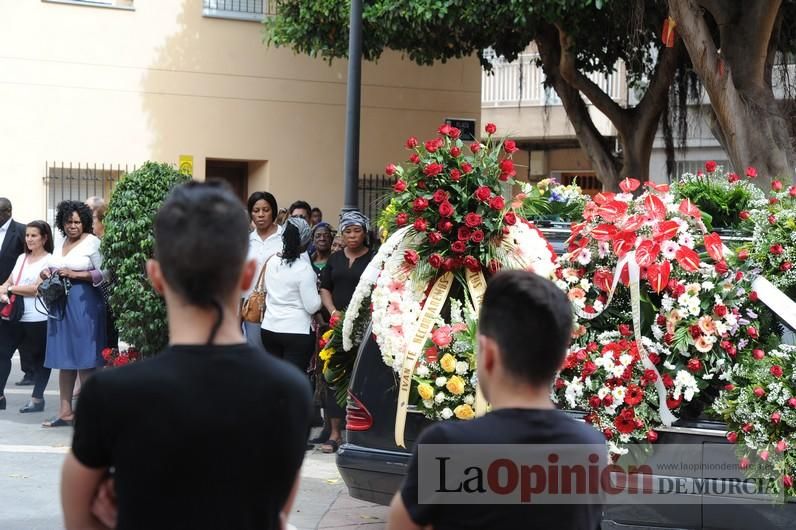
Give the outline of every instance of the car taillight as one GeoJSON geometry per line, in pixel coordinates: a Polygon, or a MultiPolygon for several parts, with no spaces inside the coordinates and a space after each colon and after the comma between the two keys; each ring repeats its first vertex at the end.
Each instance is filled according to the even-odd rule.
{"type": "Polygon", "coordinates": [[[348,395],[348,401],[346,409],[346,429],[352,431],[365,431],[371,428],[373,424],[373,419],[371,414],[362,403],[349,390],[348,395]]]}

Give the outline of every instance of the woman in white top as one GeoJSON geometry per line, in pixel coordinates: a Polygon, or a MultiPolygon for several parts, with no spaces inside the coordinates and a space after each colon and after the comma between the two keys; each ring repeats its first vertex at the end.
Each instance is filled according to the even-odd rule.
{"type": "Polygon", "coordinates": [[[308,224],[302,217],[292,217],[287,220],[282,234],[283,248],[281,254],[270,259],[266,265],[265,279],[266,301],[266,310],[262,325],[262,340],[266,351],[295,365],[304,372],[314,351],[315,336],[311,331],[312,316],[322,307],[317,285],[317,277],[309,261],[301,257],[310,242],[310,229],[308,224]]]}
{"type": "Polygon", "coordinates": [[[8,303],[10,295],[16,297],[15,304],[24,303],[24,310],[20,320],[16,322],[7,321],[0,325],[0,411],[7,407],[4,390],[11,367],[11,357],[16,349],[26,353],[33,363],[34,372],[33,376],[34,384],[31,401],[20,409],[20,413],[39,412],[44,409],[44,391],[49,380],[51,370],[44,366],[47,330],[47,316],[38,310],[36,306],[37,287],[41,282],[40,273],[48,264],[53,248],[52,232],[48,223],[41,221],[34,221],[26,225],[25,252],[19,256],[11,274],[0,287],[0,302],[8,303]]]}
{"type": "Polygon", "coordinates": [[[101,353],[106,344],[106,311],[102,294],[98,286],[101,281],[101,275],[96,275],[96,271],[102,271],[102,258],[100,252],[100,241],[93,233],[93,216],[88,206],[81,201],[64,201],[57,206],[56,225],[66,239],[56,245],[48,268],[41,273],[46,276],[56,270],[62,278],[70,279],[71,287],[67,296],[65,311],[50,315],[48,321],[45,366],[59,369],[59,382],[60,404],[59,415],[52,420],[44,423],[44,427],[57,427],[71,425],[73,419],[72,400],[77,376],[83,384],[94,370],[104,364],[101,353]],[[100,281],[95,283],[95,275],[100,281]]]}
{"type": "MultiPolygon", "coordinates": [[[[277,203],[275,197],[269,192],[258,191],[251,194],[247,202],[248,211],[254,228],[249,237],[249,252],[248,259],[257,261],[257,274],[251,287],[243,293],[243,302],[250,296],[261,271],[267,259],[280,251],[282,247],[282,228],[276,223],[277,209],[277,203]]],[[[263,348],[260,331],[260,323],[244,322],[244,331],[250,346],[263,348]]]]}

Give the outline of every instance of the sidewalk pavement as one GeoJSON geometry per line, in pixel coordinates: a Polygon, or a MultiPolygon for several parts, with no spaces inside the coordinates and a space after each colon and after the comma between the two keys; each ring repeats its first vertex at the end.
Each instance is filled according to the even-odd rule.
{"type": "MultiPolygon", "coordinates": [[[[32,387],[17,387],[13,384],[22,378],[17,355],[13,360],[12,372],[6,387],[7,410],[0,412],[0,518],[0,528],[4,530],[62,530],[59,490],[60,470],[64,455],[68,452],[72,432],[71,428],[46,429],[40,426],[41,422],[51,418],[58,408],[57,371],[54,372],[45,394],[46,406],[44,413],[19,414],[17,410],[28,401],[32,387]]],[[[299,492],[289,521],[297,530],[334,529],[339,530],[352,529],[381,530],[386,527],[387,508],[351,498],[336,468],[334,455],[324,454],[317,449],[307,453],[302,470],[299,492]]]]}

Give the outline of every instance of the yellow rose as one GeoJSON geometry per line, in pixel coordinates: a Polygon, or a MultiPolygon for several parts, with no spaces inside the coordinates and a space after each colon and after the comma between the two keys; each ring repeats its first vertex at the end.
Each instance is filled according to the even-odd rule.
{"type": "Polygon", "coordinates": [[[327,331],[322,335],[322,339],[326,341],[330,340],[334,333],[334,329],[330,329],[327,331]]]}
{"type": "Polygon", "coordinates": [[[450,354],[446,354],[440,359],[439,363],[442,369],[447,372],[453,372],[455,369],[456,361],[455,357],[450,354]]]}
{"type": "Polygon", "coordinates": [[[429,384],[425,383],[422,383],[417,386],[418,393],[423,400],[428,400],[432,399],[434,395],[434,391],[433,387],[429,384]]]}
{"type": "Polygon", "coordinates": [[[454,414],[458,419],[463,420],[469,420],[475,418],[475,413],[471,406],[467,404],[463,404],[458,406],[454,409],[454,414]]]}
{"type": "Polygon", "coordinates": [[[319,358],[324,361],[327,361],[334,355],[335,351],[333,348],[326,348],[328,349],[323,349],[319,354],[319,358]]]}
{"type": "Polygon", "coordinates": [[[461,377],[454,375],[447,381],[446,387],[452,394],[456,395],[460,395],[464,393],[465,382],[461,377]]]}

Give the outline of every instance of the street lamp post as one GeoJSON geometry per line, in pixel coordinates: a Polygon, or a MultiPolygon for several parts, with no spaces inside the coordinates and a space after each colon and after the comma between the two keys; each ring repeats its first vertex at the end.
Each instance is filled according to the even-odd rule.
{"type": "Polygon", "coordinates": [[[348,76],[346,110],[346,125],[344,175],[344,210],[358,210],[358,189],[359,167],[361,87],[362,29],[362,0],[351,0],[348,63],[348,76]]]}

